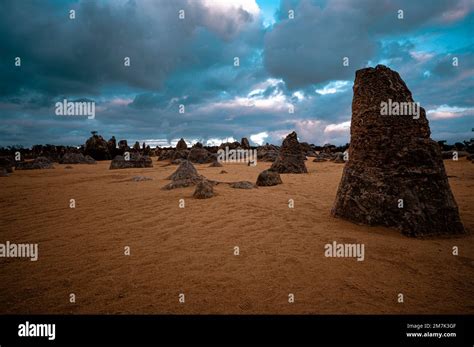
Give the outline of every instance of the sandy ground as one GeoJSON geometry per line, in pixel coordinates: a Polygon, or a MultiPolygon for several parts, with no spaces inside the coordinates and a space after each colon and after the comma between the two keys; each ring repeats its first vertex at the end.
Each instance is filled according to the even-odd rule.
{"type": "MultiPolygon", "coordinates": [[[[357,225],[329,216],[343,168],[341,164],[307,162],[309,175],[282,175],[283,185],[247,190],[233,189],[225,185],[216,186],[217,197],[205,200],[192,199],[194,187],[167,191],[159,189],[170,181],[164,179],[177,168],[154,160],[154,168],[108,171],[109,161],[95,165],[75,165],[69,170],[60,165],[51,170],[19,171],[6,178],[0,178],[0,243],[39,243],[39,260],[35,262],[22,258],[0,258],[0,313],[233,313],[319,314],[340,313],[474,313],[474,236],[424,240],[408,238],[391,229],[357,225]],[[360,262],[353,258],[325,258],[324,245],[334,241],[345,243],[364,243],[366,260],[360,262]],[[152,177],[152,181],[136,182],[128,181],[137,174],[152,177]],[[397,303],[397,293],[404,293],[404,304],[397,303]],[[288,208],[288,199],[295,199],[295,209],[288,208]],[[459,246],[459,256],[452,255],[452,246],[459,246]],[[288,303],[288,293],[295,294],[295,303],[288,303]],[[179,304],[179,293],[185,293],[185,304],[179,304]],[[76,294],[76,303],[69,303],[70,292],[76,294]],[[69,208],[70,199],[76,199],[76,209],[69,208]],[[124,255],[125,246],[131,247],[131,256],[124,255]],[[240,247],[240,256],[234,256],[234,246],[240,247]],[[179,199],[185,199],[185,208],[179,208],[179,199]]],[[[462,159],[458,162],[444,161],[465,227],[474,233],[474,164],[462,159]]],[[[271,164],[260,162],[256,168],[236,163],[219,169],[197,164],[198,171],[209,178],[223,181],[256,180],[258,173],[271,164]],[[218,174],[224,168],[229,174],[218,174]]]]}

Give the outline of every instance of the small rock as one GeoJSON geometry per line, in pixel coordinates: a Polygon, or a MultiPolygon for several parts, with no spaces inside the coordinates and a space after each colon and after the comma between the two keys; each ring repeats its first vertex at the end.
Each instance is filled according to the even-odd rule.
{"type": "Polygon", "coordinates": [[[205,199],[210,198],[214,196],[213,185],[209,182],[206,180],[202,180],[197,184],[196,189],[193,195],[195,197],[193,198],[201,199],[205,199]]]}
{"type": "Polygon", "coordinates": [[[259,186],[272,186],[276,185],[281,184],[283,183],[278,172],[274,171],[265,170],[260,173],[257,179],[256,185],[259,186]]]}
{"type": "Polygon", "coordinates": [[[220,162],[216,161],[212,162],[209,166],[210,167],[223,167],[223,166],[220,162]]]}
{"type": "Polygon", "coordinates": [[[143,176],[133,176],[131,180],[135,182],[143,181],[147,181],[152,180],[154,179],[149,177],[143,176]]]}
{"type": "Polygon", "coordinates": [[[240,182],[235,182],[230,184],[231,189],[232,188],[241,189],[252,189],[257,187],[252,183],[248,181],[238,181],[240,182]]]}

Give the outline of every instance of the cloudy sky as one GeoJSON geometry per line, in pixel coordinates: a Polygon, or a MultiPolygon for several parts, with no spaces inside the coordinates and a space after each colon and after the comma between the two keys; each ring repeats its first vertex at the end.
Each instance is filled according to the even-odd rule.
{"type": "Polygon", "coordinates": [[[77,145],[83,143],[94,129],[107,139],[114,135],[118,139],[146,141],[152,145],[168,145],[183,136],[188,142],[200,141],[209,144],[246,137],[254,144],[269,142],[279,144],[282,137],[294,129],[301,140],[321,145],[325,143],[343,144],[349,141],[352,89],[355,71],[364,67],[383,64],[398,71],[412,92],[414,97],[427,111],[434,139],[452,142],[474,137],[474,8],[472,0],[174,0],[56,1],[2,0],[0,4],[0,146],[44,143],[77,145]],[[55,103],[64,100],[94,100],[96,107],[95,118],[55,115],[55,103]],[[125,64],[125,57],[130,57],[130,67],[125,64]],[[343,64],[344,56],[348,58],[348,67],[343,64]],[[184,113],[179,112],[180,105],[184,105],[184,113]]]}

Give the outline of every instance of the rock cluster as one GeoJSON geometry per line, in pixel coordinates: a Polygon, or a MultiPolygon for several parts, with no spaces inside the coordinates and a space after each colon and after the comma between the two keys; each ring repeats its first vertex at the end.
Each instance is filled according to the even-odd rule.
{"type": "Polygon", "coordinates": [[[51,160],[45,157],[38,157],[31,161],[25,161],[17,162],[16,165],[16,170],[25,170],[44,169],[52,169],[54,168],[53,163],[51,160]]]}
{"type": "Polygon", "coordinates": [[[237,149],[241,147],[241,144],[237,141],[233,141],[235,142],[228,142],[222,143],[219,147],[219,149],[224,149],[225,151],[226,147],[228,147],[230,151],[231,150],[237,149]]]}
{"type": "Polygon", "coordinates": [[[88,155],[85,156],[81,153],[65,153],[59,161],[60,164],[96,164],[96,162],[93,158],[88,155]]]}
{"type": "Polygon", "coordinates": [[[153,164],[151,158],[147,156],[143,156],[133,151],[130,155],[129,160],[126,160],[126,157],[118,155],[111,162],[109,169],[117,169],[138,168],[149,168],[153,167],[153,164]]]}

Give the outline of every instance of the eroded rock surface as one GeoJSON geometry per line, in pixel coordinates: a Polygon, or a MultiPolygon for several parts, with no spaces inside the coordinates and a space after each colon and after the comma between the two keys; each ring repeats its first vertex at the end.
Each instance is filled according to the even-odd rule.
{"type": "Polygon", "coordinates": [[[269,171],[275,171],[279,173],[307,173],[307,169],[304,162],[306,158],[298,140],[296,132],[292,131],[284,140],[280,149],[278,156],[272,165],[269,171]]]}
{"type": "Polygon", "coordinates": [[[351,137],[348,160],[345,165],[332,212],[334,216],[343,218],[358,223],[373,225],[380,225],[398,228],[404,235],[417,236],[440,234],[459,234],[465,232],[458,213],[458,208],[448,182],[439,145],[431,139],[429,125],[423,108],[419,108],[419,114],[399,115],[382,115],[382,102],[414,102],[412,95],[398,73],[382,65],[376,67],[357,70],[353,90],[351,137]]]}

